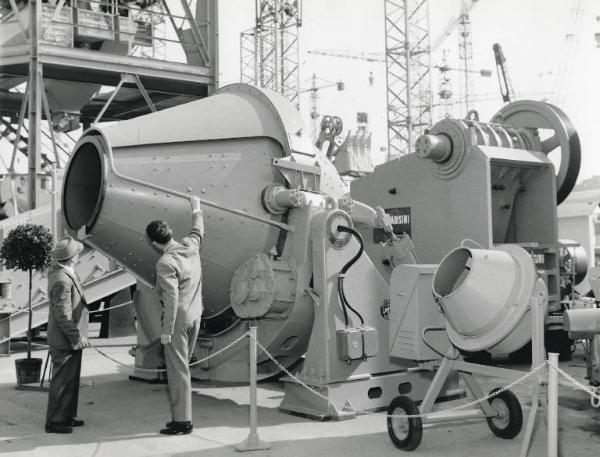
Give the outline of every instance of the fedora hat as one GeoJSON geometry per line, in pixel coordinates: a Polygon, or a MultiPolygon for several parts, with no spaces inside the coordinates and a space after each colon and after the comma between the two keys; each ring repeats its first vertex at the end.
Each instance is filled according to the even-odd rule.
{"type": "Polygon", "coordinates": [[[71,258],[80,253],[83,249],[83,244],[69,236],[58,241],[54,247],[51,253],[53,259],[59,261],[67,260],[71,258]]]}

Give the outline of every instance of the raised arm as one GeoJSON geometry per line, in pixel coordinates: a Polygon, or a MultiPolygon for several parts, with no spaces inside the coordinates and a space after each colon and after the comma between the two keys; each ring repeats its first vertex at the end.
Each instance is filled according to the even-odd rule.
{"type": "Polygon", "coordinates": [[[189,238],[197,243],[198,249],[201,247],[204,233],[203,214],[199,197],[194,196],[190,199],[190,203],[192,211],[192,220],[193,226],[189,238]]]}

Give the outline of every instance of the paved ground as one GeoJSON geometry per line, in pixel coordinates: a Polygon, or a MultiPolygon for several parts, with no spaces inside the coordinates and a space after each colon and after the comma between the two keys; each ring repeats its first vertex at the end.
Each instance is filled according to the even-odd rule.
{"type": "MultiPolygon", "coordinates": [[[[93,350],[85,350],[79,415],[87,424],[70,435],[45,434],[43,430],[47,393],[15,390],[14,359],[23,357],[23,343],[12,347],[21,352],[0,359],[0,454],[10,456],[78,457],[115,456],[188,456],[219,457],[239,455],[233,446],[246,438],[248,433],[248,387],[218,387],[196,384],[193,399],[195,429],[191,435],[168,437],[156,433],[169,418],[165,385],[152,385],[128,380],[129,370],[106,359],[93,350]]],[[[271,443],[271,450],[251,452],[252,456],[300,457],[331,456],[397,456],[403,453],[393,446],[387,434],[384,414],[375,414],[341,422],[316,422],[278,412],[278,406],[283,396],[283,387],[276,382],[259,386],[259,408],[260,438],[271,443]]],[[[493,436],[484,422],[426,428],[421,446],[410,454],[417,456],[508,456],[518,456],[522,434],[514,440],[502,440],[493,436]]],[[[598,457],[600,453],[600,410],[591,408],[588,395],[561,387],[560,398],[560,430],[566,457],[598,457]]],[[[128,346],[106,346],[127,343],[123,340],[95,340],[94,343],[112,356],[127,363],[133,363],[133,359],[127,354],[128,346]]],[[[582,381],[585,371],[582,356],[578,351],[572,362],[562,363],[561,367],[582,381]]],[[[545,425],[539,420],[538,433],[529,455],[538,457],[545,456],[545,425]]],[[[528,391],[524,387],[515,389],[522,402],[525,414],[529,411],[528,391]]],[[[492,379],[482,381],[485,392],[500,383],[492,379]]],[[[45,357],[45,351],[36,351],[36,357],[45,357]]]]}

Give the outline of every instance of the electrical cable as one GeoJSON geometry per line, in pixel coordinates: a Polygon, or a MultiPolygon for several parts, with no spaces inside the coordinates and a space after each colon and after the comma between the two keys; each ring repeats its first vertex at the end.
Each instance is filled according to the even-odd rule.
{"type": "Polygon", "coordinates": [[[362,255],[364,251],[364,243],[361,235],[355,230],[346,226],[338,225],[337,231],[349,233],[355,237],[358,241],[360,246],[359,250],[342,268],[338,277],[338,295],[343,308],[346,327],[348,327],[348,322],[347,309],[350,309],[360,320],[362,326],[365,322],[364,319],[360,313],[350,305],[345,295],[344,288],[344,279],[347,272],[358,260],[362,255]]]}
{"type": "Polygon", "coordinates": [[[345,295],[345,293],[343,287],[343,283],[342,285],[341,294],[346,305],[359,319],[362,325],[366,324],[365,323],[364,319],[361,314],[350,305],[345,295]]]}
{"type": "Polygon", "coordinates": [[[349,324],[349,320],[347,311],[346,306],[346,302],[344,301],[343,288],[343,278],[342,276],[338,276],[338,285],[337,283],[338,290],[338,294],[340,302],[342,306],[342,309],[344,317],[345,327],[348,328],[349,324]]]}

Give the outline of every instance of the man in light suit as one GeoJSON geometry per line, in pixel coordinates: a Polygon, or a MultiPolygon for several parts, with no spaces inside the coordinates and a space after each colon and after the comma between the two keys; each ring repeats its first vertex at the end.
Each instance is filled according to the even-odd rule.
{"type": "Polygon", "coordinates": [[[162,304],[162,319],[161,342],[164,346],[172,420],[159,433],[170,435],[189,434],[192,430],[191,382],[189,366],[189,361],[194,349],[200,327],[200,320],[203,309],[200,252],[204,231],[203,219],[199,197],[192,197],[191,202],[193,226],[190,234],[179,242],[173,239],[171,230],[166,222],[161,220],[152,221],[145,229],[148,239],[154,247],[163,252],[156,265],[156,275],[155,290],[162,304]]]}
{"type": "Polygon", "coordinates": [[[83,249],[83,244],[70,237],[66,237],[57,242],[51,254],[53,261],[48,273],[48,295],[50,304],[47,331],[47,338],[53,366],[50,384],[45,429],[47,433],[72,433],[72,427],[84,426],[84,421],[76,420],[81,366],[82,349],[90,345],[87,339],[88,311],[83,295],[83,288],[74,268],[80,253],[83,249]]]}

